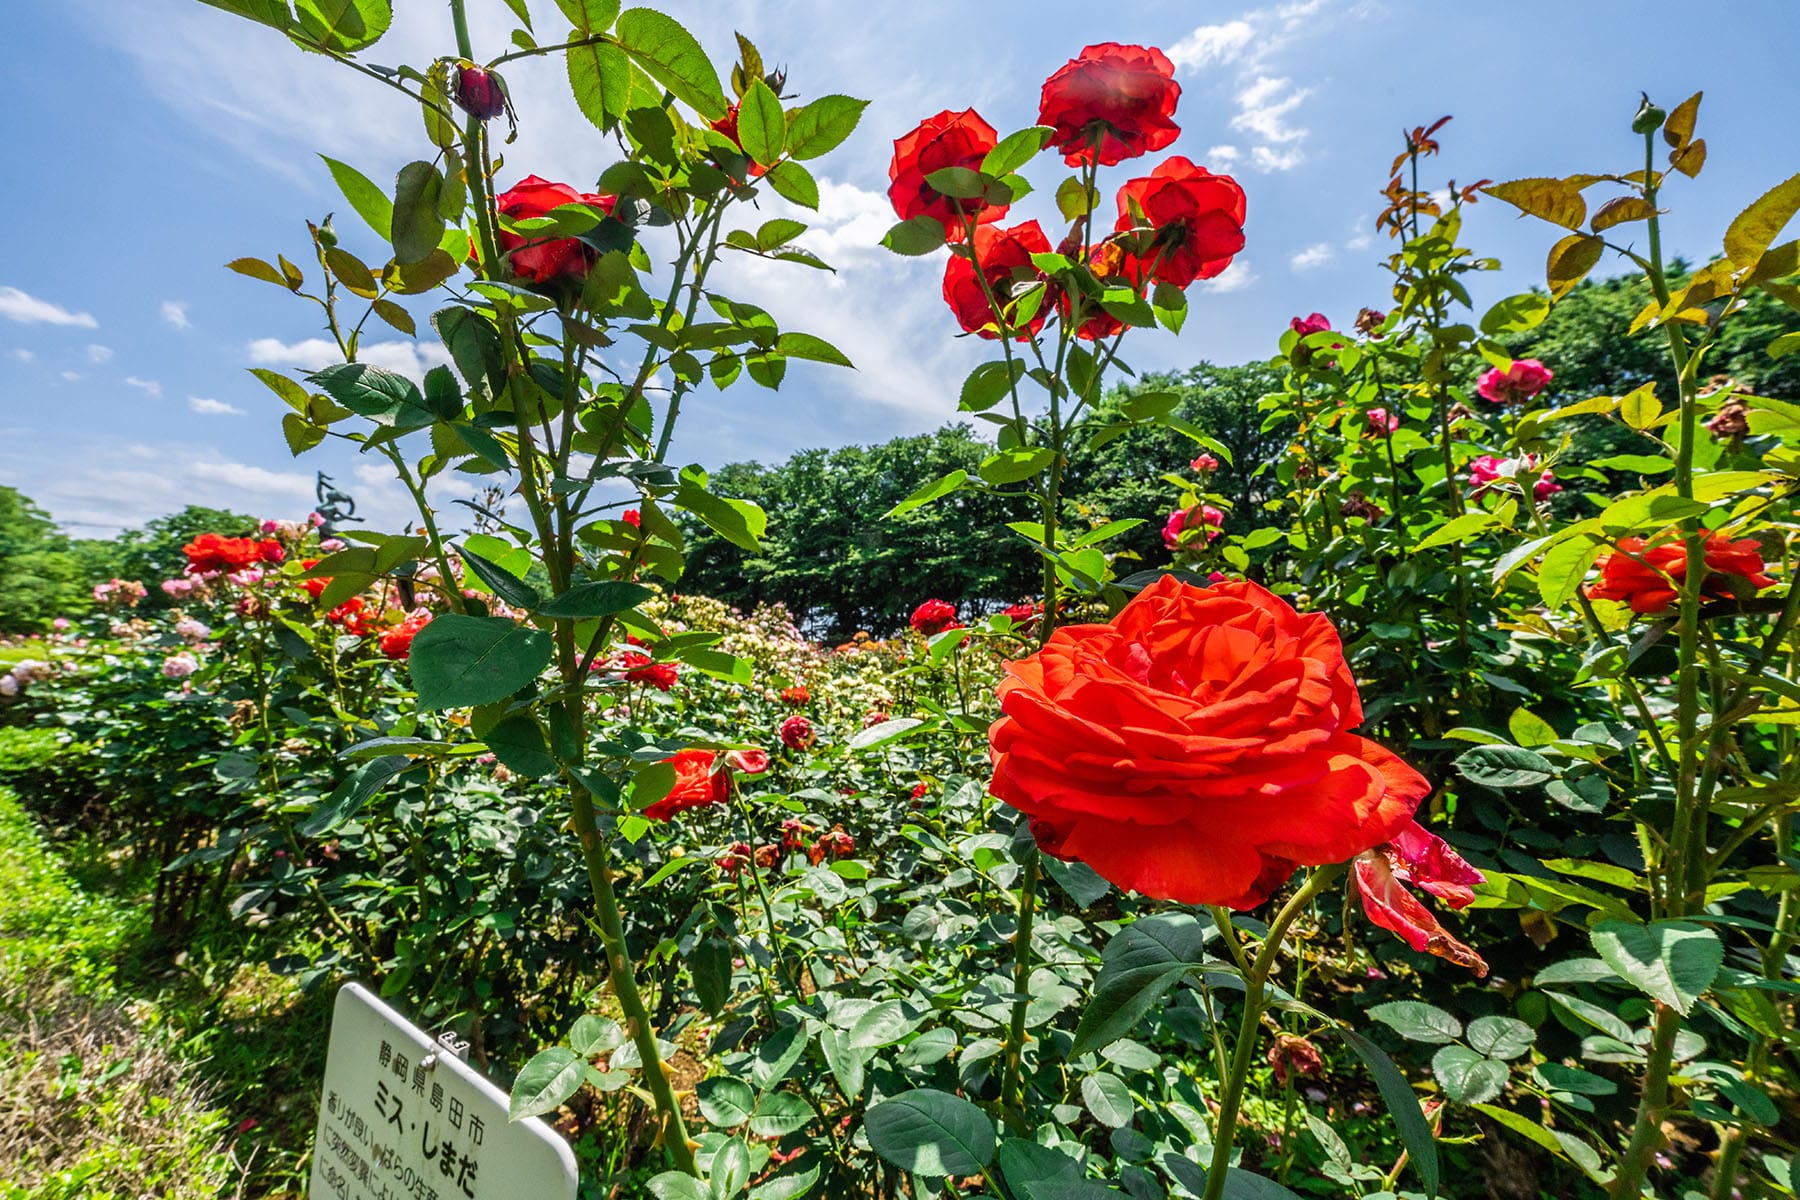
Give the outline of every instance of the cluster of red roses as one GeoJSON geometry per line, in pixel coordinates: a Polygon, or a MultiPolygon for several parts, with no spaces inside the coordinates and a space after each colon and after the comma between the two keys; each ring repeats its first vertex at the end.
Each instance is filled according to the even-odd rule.
{"type": "Polygon", "coordinates": [[[854,839],[838,824],[808,844],[814,829],[796,818],[782,822],[780,841],[762,844],[753,848],[746,842],[735,842],[724,854],[714,860],[716,866],[726,877],[735,878],[746,868],[752,865],[760,869],[769,869],[779,865],[784,855],[803,852],[811,865],[817,866],[829,859],[835,861],[851,856],[857,851],[854,839]]]}
{"type": "MultiPolygon", "coordinates": [[[[931,183],[934,176],[952,167],[978,172],[999,141],[996,131],[972,109],[940,112],[897,140],[890,168],[889,197],[901,219],[928,218],[941,224],[952,249],[943,284],[944,296],[962,328],[985,337],[1037,335],[1052,310],[1076,326],[1077,335],[1093,341],[1121,331],[1123,323],[1085,298],[1064,293],[1034,264],[1032,256],[1052,253],[1052,245],[1036,220],[1003,229],[994,225],[1010,207],[989,189],[974,197],[950,196],[931,183]],[[1011,299],[1039,285],[1047,292],[1029,316],[1016,319],[1005,312],[1011,299]]],[[[1245,194],[1236,182],[1176,155],[1119,189],[1113,233],[1094,244],[1090,217],[1082,217],[1056,252],[1084,264],[1103,284],[1127,285],[1140,295],[1155,282],[1180,289],[1223,272],[1244,245],[1245,194]]],[[[1156,48],[1107,43],[1088,47],[1044,82],[1038,124],[1049,128],[1048,142],[1072,166],[1109,166],[1171,145],[1180,131],[1172,118],[1180,92],[1170,60],[1156,48]]]]}
{"type": "MultiPolygon", "coordinates": [[[[1585,590],[1588,598],[1624,602],[1638,615],[1655,616],[1665,614],[1674,606],[1687,575],[1686,543],[1672,535],[1652,547],[1643,537],[1625,537],[1617,543],[1618,552],[1598,560],[1602,579],[1585,590]]],[[[1706,599],[1725,601],[1744,597],[1777,581],[1766,573],[1760,545],[1754,538],[1735,540],[1714,532],[1704,542],[1703,559],[1705,571],[1700,594],[1706,599]]]]}
{"type": "Polygon", "coordinates": [[[186,575],[230,574],[260,564],[280,564],[285,558],[285,551],[280,542],[273,539],[231,538],[215,533],[203,533],[181,548],[188,561],[186,575]]]}

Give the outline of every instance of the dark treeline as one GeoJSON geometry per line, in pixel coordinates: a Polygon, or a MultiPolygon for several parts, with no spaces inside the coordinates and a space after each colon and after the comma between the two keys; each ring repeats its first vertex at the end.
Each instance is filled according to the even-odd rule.
{"type": "MultiPolygon", "coordinates": [[[[882,515],[917,488],[958,468],[973,472],[994,445],[966,421],[876,445],[804,451],[780,464],[734,463],[713,474],[723,493],[753,500],[769,511],[768,534],[760,554],[748,554],[702,527],[690,530],[689,567],[681,586],[746,608],[764,600],[785,603],[816,635],[841,640],[860,628],[883,634],[901,626],[913,607],[928,597],[946,599],[977,615],[1036,593],[1038,568],[1026,543],[1005,528],[1005,522],[1036,519],[1022,500],[997,493],[966,491],[888,521],[882,515]]],[[[1093,436],[1130,393],[1174,391],[1181,397],[1175,413],[1229,447],[1234,463],[1219,470],[1212,487],[1233,503],[1226,527],[1236,533],[1282,521],[1270,511],[1272,474],[1259,472],[1288,442],[1287,424],[1264,429],[1257,402],[1278,383],[1278,365],[1217,366],[1203,363],[1181,374],[1144,376],[1091,413],[1074,443],[1065,484],[1066,519],[1075,530],[1133,517],[1145,522],[1114,543],[1150,567],[1168,561],[1159,532],[1176,490],[1161,476],[1185,470],[1200,447],[1171,427],[1142,425],[1096,447],[1093,436]]],[[[1651,379],[1665,398],[1676,394],[1661,338],[1653,330],[1628,339],[1618,335],[1649,298],[1641,279],[1620,278],[1582,284],[1536,329],[1507,339],[1513,355],[1544,360],[1557,377],[1543,399],[1554,404],[1601,394],[1621,395],[1651,379]]],[[[1800,354],[1772,360],[1765,351],[1773,337],[1793,327],[1793,313],[1758,291],[1706,372],[1730,375],[1742,389],[1777,398],[1800,399],[1800,354]]],[[[1617,422],[1581,421],[1570,463],[1649,447],[1617,422]]]]}

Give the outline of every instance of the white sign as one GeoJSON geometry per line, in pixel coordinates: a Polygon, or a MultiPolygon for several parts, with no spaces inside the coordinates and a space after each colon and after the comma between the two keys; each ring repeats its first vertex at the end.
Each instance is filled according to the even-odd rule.
{"type": "Polygon", "coordinates": [[[313,1156],[308,1200],[575,1200],[578,1171],[569,1146],[541,1120],[508,1121],[508,1096],[442,1045],[398,1015],[359,983],[348,983],[337,992],[313,1156]]]}

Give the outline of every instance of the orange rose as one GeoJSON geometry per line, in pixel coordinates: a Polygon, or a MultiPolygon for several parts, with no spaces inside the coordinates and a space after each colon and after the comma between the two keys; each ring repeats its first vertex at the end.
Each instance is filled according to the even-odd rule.
{"type": "MultiPolygon", "coordinates": [[[[1686,544],[1676,539],[1648,549],[1645,538],[1628,536],[1617,543],[1619,552],[1599,559],[1601,581],[1586,588],[1588,598],[1627,602],[1635,613],[1654,616],[1665,613],[1674,606],[1687,569],[1686,544]]],[[[1766,573],[1759,543],[1754,539],[1731,540],[1721,533],[1711,533],[1704,543],[1703,561],[1707,572],[1700,588],[1704,599],[1728,600],[1771,586],[1777,581],[1766,573]]]]}
{"type": "Polygon", "coordinates": [[[722,767],[715,751],[703,749],[683,749],[664,761],[673,765],[676,783],[668,794],[645,809],[643,815],[651,820],[667,820],[687,809],[721,803],[729,799],[730,791],[729,775],[722,767]]]}
{"type": "Polygon", "coordinates": [[[1232,579],[1201,589],[1167,575],[1135,598],[1110,624],[1063,627],[1040,652],[1009,666],[999,694],[1004,715],[990,728],[994,795],[1029,815],[1040,848],[1058,857],[1082,861],[1115,884],[1156,898],[1248,908],[1259,904],[1299,866],[1343,862],[1398,835],[1430,789],[1425,779],[1389,750],[1350,732],[1363,720],[1359,697],[1334,627],[1320,614],[1301,614],[1257,584],[1232,579]]]}

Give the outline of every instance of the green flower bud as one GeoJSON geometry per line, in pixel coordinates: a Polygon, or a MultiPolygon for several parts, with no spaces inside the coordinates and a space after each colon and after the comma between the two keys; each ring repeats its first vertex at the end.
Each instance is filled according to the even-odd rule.
{"type": "Polygon", "coordinates": [[[1662,127],[1667,115],[1665,111],[1651,103],[1645,93],[1631,126],[1633,132],[1642,135],[1652,134],[1662,127]]]}

